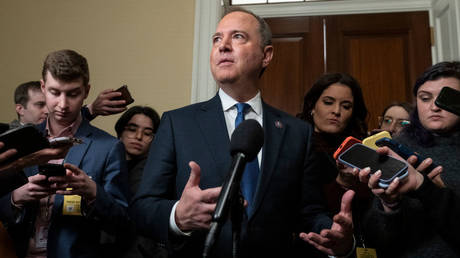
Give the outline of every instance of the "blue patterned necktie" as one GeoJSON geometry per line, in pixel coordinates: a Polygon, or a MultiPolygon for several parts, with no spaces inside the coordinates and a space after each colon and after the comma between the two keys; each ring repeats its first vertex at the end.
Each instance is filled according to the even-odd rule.
{"type": "MultiPolygon", "coordinates": [[[[250,212],[253,207],[253,199],[257,184],[259,171],[259,167],[257,155],[254,159],[246,164],[245,170],[242,176],[241,185],[241,190],[243,195],[245,199],[248,203],[247,209],[247,213],[250,214],[250,212]]],[[[244,114],[250,109],[250,105],[246,103],[236,103],[237,111],[237,116],[235,120],[235,129],[244,119],[244,114]]]]}

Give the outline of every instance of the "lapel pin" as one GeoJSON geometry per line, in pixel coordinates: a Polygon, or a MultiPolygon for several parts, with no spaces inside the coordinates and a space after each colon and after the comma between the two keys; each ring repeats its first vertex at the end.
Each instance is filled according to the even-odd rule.
{"type": "Polygon", "coordinates": [[[283,128],[283,124],[279,121],[275,121],[275,127],[281,129],[283,128]]]}

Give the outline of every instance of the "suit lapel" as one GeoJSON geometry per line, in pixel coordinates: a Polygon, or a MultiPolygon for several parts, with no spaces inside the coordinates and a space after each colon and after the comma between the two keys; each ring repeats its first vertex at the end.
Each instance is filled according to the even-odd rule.
{"type": "Polygon", "coordinates": [[[69,151],[65,158],[64,162],[73,164],[76,166],[81,167],[81,163],[83,158],[92,142],[91,138],[87,137],[91,135],[91,128],[88,121],[84,119],[83,120],[81,124],[74,137],[79,138],[84,141],[83,142],[83,143],[73,146],[69,151]]]}
{"type": "MultiPolygon", "coordinates": [[[[63,162],[64,163],[69,163],[81,168],[81,163],[92,141],[89,137],[91,134],[91,128],[88,121],[85,119],[83,119],[81,124],[74,137],[81,139],[83,143],[71,147],[63,162]]],[[[63,196],[61,195],[56,195],[54,204],[53,209],[53,214],[59,214],[60,212],[58,209],[62,208],[63,196]]]]}
{"type": "Polygon", "coordinates": [[[272,108],[263,102],[263,116],[264,140],[261,170],[255,194],[254,206],[251,213],[249,215],[249,219],[251,219],[253,214],[257,211],[263,199],[272,175],[274,172],[275,166],[278,160],[280,148],[283,141],[286,129],[286,125],[283,121],[281,116],[272,108]]]}
{"type": "MultiPolygon", "coordinates": [[[[225,168],[230,167],[230,142],[220,99],[218,95],[212,98],[212,99],[200,106],[196,116],[196,119],[206,144],[209,148],[210,152],[215,164],[222,163],[223,160],[226,164],[225,168]]],[[[225,169],[222,171],[215,171],[219,176],[219,182],[223,182],[227,172],[225,169]]]]}

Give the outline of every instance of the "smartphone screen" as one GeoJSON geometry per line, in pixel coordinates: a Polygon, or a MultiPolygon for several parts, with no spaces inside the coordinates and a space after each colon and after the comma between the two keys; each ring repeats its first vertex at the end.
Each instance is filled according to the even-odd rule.
{"type": "Polygon", "coordinates": [[[443,87],[440,93],[436,99],[435,104],[441,108],[460,116],[460,91],[454,89],[450,87],[443,87]]]}
{"type": "Polygon", "coordinates": [[[391,182],[395,178],[399,176],[404,174],[407,170],[407,164],[400,160],[394,158],[387,155],[380,155],[374,150],[362,144],[355,144],[346,151],[339,156],[339,161],[347,165],[361,169],[368,167],[371,169],[371,173],[375,173],[376,171],[381,170],[382,174],[380,180],[384,182],[391,182]]]}

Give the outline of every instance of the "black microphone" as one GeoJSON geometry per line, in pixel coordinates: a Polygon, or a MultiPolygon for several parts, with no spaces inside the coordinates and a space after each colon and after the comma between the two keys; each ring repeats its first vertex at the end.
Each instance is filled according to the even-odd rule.
{"type": "Polygon", "coordinates": [[[234,131],[231,138],[230,148],[230,152],[233,158],[231,166],[223,185],[218,199],[211,223],[210,230],[207,235],[203,253],[203,257],[207,257],[215,241],[221,230],[222,226],[225,222],[232,204],[238,196],[240,186],[240,182],[247,162],[252,160],[256,157],[262,146],[264,141],[264,131],[258,122],[252,119],[248,119],[241,122],[239,126],[234,131]]]}

